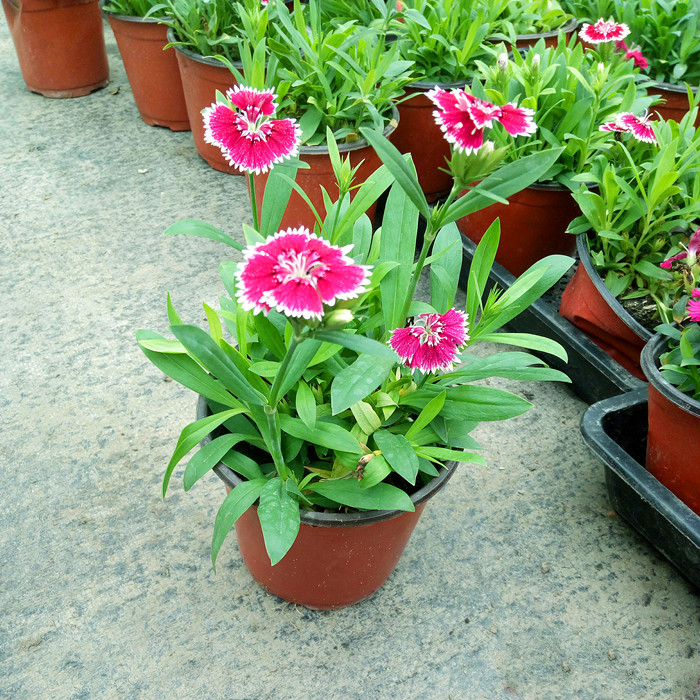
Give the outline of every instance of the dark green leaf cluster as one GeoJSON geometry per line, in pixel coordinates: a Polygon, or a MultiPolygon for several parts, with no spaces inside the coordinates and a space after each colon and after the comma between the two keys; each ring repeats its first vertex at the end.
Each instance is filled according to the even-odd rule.
{"type": "Polygon", "coordinates": [[[660,356],[660,370],[663,378],[696,401],[700,401],[700,323],[690,323],[684,328],[668,325],[660,325],[656,330],[669,338],[669,350],[660,356]]]}

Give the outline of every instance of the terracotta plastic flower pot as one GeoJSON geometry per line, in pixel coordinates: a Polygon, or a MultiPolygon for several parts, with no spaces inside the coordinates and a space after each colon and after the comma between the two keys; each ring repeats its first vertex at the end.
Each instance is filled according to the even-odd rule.
{"type": "Polygon", "coordinates": [[[580,234],[577,238],[577,249],[580,261],[575,273],[562,295],[559,313],[583,331],[587,336],[635,377],[644,380],[645,376],[640,366],[640,353],[652,335],[650,331],[634,319],[611,293],[593,265],[586,241],[586,234],[580,234]]]}
{"type": "MultiPolygon", "coordinates": [[[[647,88],[648,93],[654,95],[658,95],[663,98],[664,102],[651,107],[651,112],[657,112],[665,120],[672,119],[679,123],[689,110],[689,105],[687,91],[685,85],[678,85],[662,82],[655,82],[647,88]]],[[[695,122],[695,128],[700,127],[700,112],[695,122]]],[[[694,87],[692,92],[696,93],[698,88],[694,87]]]]}
{"type": "Polygon", "coordinates": [[[648,407],[648,432],[646,469],[699,516],[700,509],[700,403],[681,391],[664,379],[659,369],[659,356],[667,350],[667,337],[656,334],[642,352],[642,367],[649,382],[648,407]]]}
{"type": "Polygon", "coordinates": [[[411,84],[404,90],[410,97],[401,102],[398,107],[400,118],[399,123],[392,137],[392,141],[401,153],[411,153],[417,171],[419,183],[429,202],[434,201],[449,192],[452,186],[452,175],[442,171],[448,167],[446,162],[450,157],[450,147],[433,115],[436,106],[425,94],[436,86],[446,90],[464,88],[467,83],[439,83],[427,81],[419,81],[411,84]]]}
{"type": "MultiPolygon", "coordinates": [[[[182,46],[174,46],[179,67],[189,122],[197,152],[211,167],[219,171],[234,174],[241,174],[239,170],[228,164],[220,149],[204,141],[205,131],[201,111],[215,102],[217,89],[223,93],[237,83],[233,74],[218,60],[197,54],[182,46]]],[[[168,30],[168,38],[170,42],[177,40],[172,30],[168,30]]]]}
{"type": "Polygon", "coordinates": [[[164,51],[167,41],[167,26],[158,23],[157,19],[127,16],[102,11],[108,19],[118,45],[137,108],[144,122],[152,126],[163,126],[175,131],[190,130],[189,122],[176,54],[171,48],[164,51]]]}
{"type": "Polygon", "coordinates": [[[526,49],[535,45],[540,39],[544,39],[546,48],[552,47],[557,45],[559,34],[562,31],[567,38],[576,30],[578,24],[578,20],[573,18],[555,30],[544,32],[528,34],[521,34],[516,36],[515,49],[526,49]]]}
{"type": "MultiPolygon", "coordinates": [[[[309,169],[297,169],[296,181],[302,188],[323,219],[326,213],[321,188],[325,188],[333,202],[338,197],[338,190],[327,147],[323,146],[300,146],[299,160],[309,164],[309,169]]],[[[342,158],[349,155],[352,168],[361,164],[352,185],[358,185],[366,181],[381,165],[381,160],[374,150],[364,139],[349,143],[339,143],[338,148],[342,158]]],[[[316,220],[311,209],[297,192],[293,190],[281,222],[280,230],[304,226],[312,231],[316,220]]],[[[270,172],[254,175],[255,194],[258,212],[261,211],[265,188],[270,172]]],[[[384,129],[384,136],[392,140],[398,114],[395,109],[394,120],[384,129]]],[[[373,205],[367,212],[368,217],[373,220],[377,205],[373,205]]]]}
{"type": "Polygon", "coordinates": [[[488,228],[496,218],[500,218],[501,236],[496,261],[517,277],[538,260],[553,254],[572,255],[576,247],[575,237],[565,232],[568,224],[581,213],[569,190],[556,183],[552,184],[534,184],[508,198],[509,205],[496,203],[458,220],[457,225],[460,231],[475,243],[479,242],[488,228]]]}
{"type": "Polygon", "coordinates": [[[71,98],[85,95],[108,84],[109,74],[101,15],[97,0],[2,0],[3,7],[19,61],[21,72],[28,90],[53,98],[71,98]]]}

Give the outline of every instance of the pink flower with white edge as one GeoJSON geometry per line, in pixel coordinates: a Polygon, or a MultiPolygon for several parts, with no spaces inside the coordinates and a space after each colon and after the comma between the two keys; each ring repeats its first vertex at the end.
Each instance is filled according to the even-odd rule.
{"type": "Polygon", "coordinates": [[[271,119],[277,107],[275,102],[276,96],[270,89],[260,91],[252,88],[237,85],[227,91],[226,95],[231,105],[218,101],[202,111],[205,128],[204,141],[219,147],[229,163],[243,172],[259,174],[267,172],[273,165],[297,154],[301,137],[301,130],[294,119],[271,119]]]}
{"type": "Polygon", "coordinates": [[[688,265],[694,265],[700,255],[700,229],[699,227],[690,238],[687,247],[683,246],[685,250],[663,261],[660,266],[665,269],[672,269],[673,263],[684,259],[688,265]]]}
{"type": "Polygon", "coordinates": [[[266,313],[273,308],[286,316],[322,320],[325,306],[332,306],[336,301],[355,298],[364,291],[369,278],[370,267],[356,264],[346,255],[353,246],[337,247],[302,227],[278,232],[261,243],[250,246],[244,251],[244,260],[239,265],[237,271],[237,298],[243,309],[266,313]]]}
{"type": "Polygon", "coordinates": [[[484,143],[483,130],[492,127],[494,121],[500,122],[511,136],[530,135],[536,131],[536,126],[532,118],[534,110],[518,107],[514,104],[509,103],[501,107],[475,97],[460,89],[446,90],[437,87],[426,94],[439,109],[433,112],[435,120],[445,135],[445,139],[459,151],[469,154],[478,151],[484,143]]]}
{"type": "Polygon", "coordinates": [[[579,38],[588,43],[593,44],[599,44],[613,41],[616,42],[623,40],[630,32],[629,27],[623,23],[617,23],[611,20],[606,20],[599,18],[593,26],[585,22],[579,33],[579,38]]]}
{"type": "Polygon", "coordinates": [[[599,127],[599,131],[620,132],[624,132],[631,133],[637,140],[648,143],[657,144],[657,140],[652,127],[652,122],[647,115],[640,117],[628,112],[624,112],[617,115],[612,121],[605,123],[599,127]]]}
{"type": "Polygon", "coordinates": [[[389,341],[390,346],[397,352],[402,363],[413,371],[417,369],[424,373],[433,373],[441,371],[450,371],[454,366],[458,350],[469,340],[467,315],[455,309],[451,309],[444,314],[431,313],[422,314],[415,318],[412,325],[394,330],[389,341]]]}
{"type": "Polygon", "coordinates": [[[639,47],[630,48],[624,40],[620,40],[615,43],[617,49],[625,52],[625,58],[632,58],[635,66],[643,70],[648,68],[648,60],[643,56],[639,47]]]}
{"type": "Polygon", "coordinates": [[[700,322],[700,288],[694,288],[691,293],[691,298],[688,302],[686,310],[690,320],[694,322],[700,322]]]}

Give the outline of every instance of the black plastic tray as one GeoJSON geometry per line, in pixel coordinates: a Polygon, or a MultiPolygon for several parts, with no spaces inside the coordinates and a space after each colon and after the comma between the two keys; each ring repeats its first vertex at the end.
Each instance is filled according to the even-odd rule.
{"type": "Polygon", "coordinates": [[[640,533],[686,577],[700,589],[700,518],[644,468],[647,430],[647,388],[642,388],[624,395],[602,401],[589,407],[584,414],[581,423],[581,430],[587,445],[604,461],[607,488],[613,508],[640,533]]]}
{"type": "MultiPolygon", "coordinates": [[[[550,366],[562,370],[570,377],[573,389],[577,395],[589,404],[646,386],[646,383],[636,378],[601,349],[580,330],[558,313],[562,293],[573,273],[573,267],[569,275],[517,317],[507,324],[506,329],[512,332],[527,332],[547,337],[557,341],[564,347],[568,355],[568,364],[548,354],[541,355],[550,366]]],[[[491,286],[495,285],[505,290],[515,281],[515,277],[498,263],[494,263],[489,279],[491,286]]],[[[462,235],[463,263],[460,285],[465,288],[469,268],[476,246],[470,239],[462,235]]]]}

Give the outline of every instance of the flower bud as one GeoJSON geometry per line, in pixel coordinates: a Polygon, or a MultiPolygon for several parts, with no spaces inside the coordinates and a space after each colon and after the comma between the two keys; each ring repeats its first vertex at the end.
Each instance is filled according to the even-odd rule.
{"type": "Polygon", "coordinates": [[[498,56],[497,63],[499,70],[504,71],[508,68],[508,55],[504,52],[498,56]]]}
{"type": "Polygon", "coordinates": [[[333,330],[341,329],[350,323],[354,318],[352,311],[348,309],[335,309],[324,317],[323,325],[326,329],[333,330]]]}

